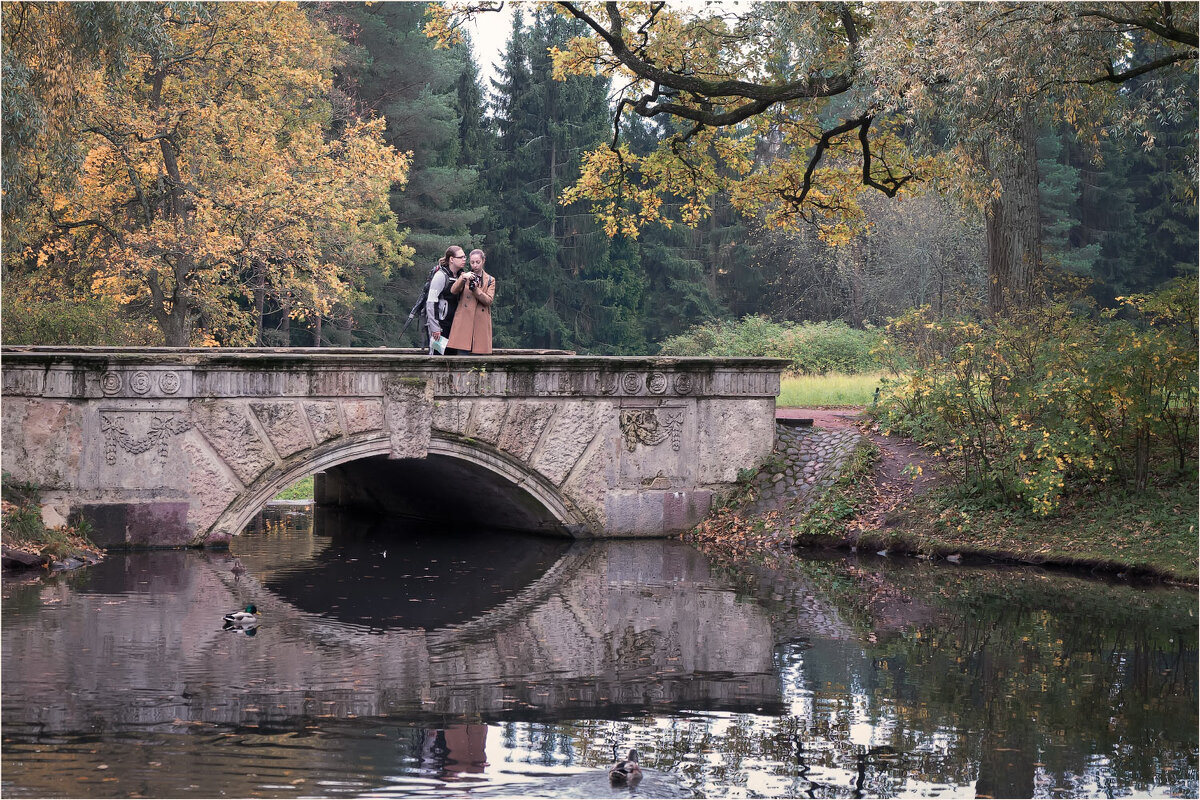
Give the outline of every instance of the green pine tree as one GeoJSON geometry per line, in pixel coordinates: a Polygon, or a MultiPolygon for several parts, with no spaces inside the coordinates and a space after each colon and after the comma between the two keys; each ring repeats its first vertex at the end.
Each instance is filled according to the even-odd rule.
{"type": "Polygon", "coordinates": [[[397,150],[411,152],[413,161],[407,184],[390,198],[399,223],[408,230],[407,240],[416,250],[413,267],[365,287],[370,301],[354,309],[352,344],[404,346],[417,342],[420,320],[413,320],[401,342],[400,333],[434,262],[454,243],[470,250],[477,241],[471,229],[486,217],[488,202],[480,187],[478,163],[487,137],[478,102],[477,72],[467,44],[438,50],[423,33],[425,3],[381,3],[344,6],[348,35],[360,55],[344,72],[342,86],[355,104],[387,118],[386,138],[397,150]],[[473,126],[475,135],[466,140],[462,134],[473,126]]]}
{"type": "Polygon", "coordinates": [[[1081,169],[1072,163],[1071,148],[1064,146],[1064,139],[1074,139],[1069,131],[1046,131],[1038,140],[1039,195],[1041,219],[1042,253],[1046,264],[1079,275],[1093,275],[1101,247],[1099,241],[1087,241],[1080,207],[1081,185],[1081,169]]]}
{"type": "Polygon", "coordinates": [[[634,311],[641,302],[642,276],[636,265],[638,249],[631,243],[608,239],[585,205],[560,206],[560,193],[578,177],[581,154],[603,142],[608,135],[607,82],[599,77],[577,76],[561,82],[554,80],[548,50],[582,33],[581,24],[539,7],[527,27],[523,11],[514,14],[513,29],[495,87],[495,112],[498,128],[498,154],[489,173],[489,182],[498,199],[497,228],[488,264],[500,284],[494,314],[497,342],[512,346],[571,349],[580,352],[634,352],[645,346],[634,311]]]}

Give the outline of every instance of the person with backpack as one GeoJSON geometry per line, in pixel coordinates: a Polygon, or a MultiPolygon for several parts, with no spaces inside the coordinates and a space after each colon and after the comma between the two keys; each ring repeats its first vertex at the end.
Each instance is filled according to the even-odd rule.
{"type": "MultiPolygon", "coordinates": [[[[438,353],[433,343],[444,335],[449,336],[460,299],[460,295],[450,291],[466,264],[466,254],[461,246],[453,245],[448,247],[431,274],[425,296],[425,317],[424,322],[429,338],[429,355],[438,353]]],[[[445,355],[455,355],[457,351],[447,346],[445,350],[445,355]]]]}
{"type": "Polygon", "coordinates": [[[450,338],[450,343],[458,354],[490,354],[492,350],[492,327],[491,310],[496,288],[496,282],[493,276],[484,271],[486,257],[482,250],[476,249],[470,253],[470,269],[461,272],[451,286],[452,293],[461,297],[456,326],[450,338]]]}

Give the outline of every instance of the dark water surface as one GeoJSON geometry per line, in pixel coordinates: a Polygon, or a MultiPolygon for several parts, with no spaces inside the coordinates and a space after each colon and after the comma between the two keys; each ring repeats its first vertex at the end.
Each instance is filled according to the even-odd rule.
{"type": "Polygon", "coordinates": [[[1031,569],[982,569],[907,560],[789,558],[750,567],[726,564],[675,541],[570,542],[481,531],[436,531],[401,523],[360,522],[275,510],[235,540],[231,553],[176,551],[111,555],[102,564],[44,581],[4,580],[2,612],[2,793],[6,797],[329,797],[333,796],[746,797],[1046,797],[1197,796],[1197,598],[1194,590],[1118,584],[1031,569]],[[647,777],[634,789],[609,787],[603,766],[632,746],[640,750],[647,777]],[[222,615],[251,602],[263,612],[258,628],[222,630],[222,615]],[[236,580],[229,567],[236,555],[248,571],[236,580]]]}

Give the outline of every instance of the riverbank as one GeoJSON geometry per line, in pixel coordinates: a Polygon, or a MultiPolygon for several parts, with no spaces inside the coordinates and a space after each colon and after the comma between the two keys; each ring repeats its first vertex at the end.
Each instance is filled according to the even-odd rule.
{"type": "Polygon", "coordinates": [[[98,563],[103,557],[99,549],[88,538],[85,531],[69,525],[48,527],[43,523],[36,486],[12,482],[6,472],[3,477],[3,498],[0,502],[0,563],[5,575],[38,574],[63,571],[98,563]]]}
{"type": "Polygon", "coordinates": [[[1197,583],[1197,496],[1195,479],[1154,487],[1137,495],[1107,486],[1067,497],[1056,513],[1047,517],[967,496],[952,483],[946,464],[910,441],[883,436],[857,408],[831,410],[780,409],[778,420],[812,418],[815,435],[856,432],[859,438],[824,491],[791,503],[764,503],[762,475],[769,470],[777,474],[788,457],[785,443],[759,475],[748,479],[712,517],[688,535],[691,541],[743,554],[792,548],[854,549],[927,559],[1031,564],[1087,570],[1126,577],[1145,577],[1193,585],[1197,583]]]}

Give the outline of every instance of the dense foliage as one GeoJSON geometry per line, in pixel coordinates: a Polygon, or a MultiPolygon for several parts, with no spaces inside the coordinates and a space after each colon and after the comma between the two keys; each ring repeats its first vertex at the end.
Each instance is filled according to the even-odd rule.
{"type": "Polygon", "coordinates": [[[1156,476],[1168,478],[1196,469],[1197,379],[1197,282],[1193,279],[1178,281],[1156,293],[1124,297],[1121,309],[1094,315],[1065,300],[1001,319],[933,319],[926,308],[916,309],[888,325],[881,357],[902,376],[888,386],[879,405],[884,423],[942,451],[959,470],[961,481],[989,493],[1022,500],[1037,512],[1050,513],[1070,483],[1115,481],[1142,489],[1156,476]]]}
{"type": "MultiPolygon", "coordinates": [[[[657,219],[695,224],[712,213],[724,194],[739,212],[777,230],[815,226],[828,242],[844,244],[868,226],[861,198],[876,191],[893,198],[929,181],[948,181],[986,217],[987,306],[993,313],[1029,301],[1041,263],[1036,156],[1036,130],[1049,120],[1069,123],[1094,145],[1113,131],[1135,132],[1151,142],[1150,119],[1193,120],[1198,38],[1195,5],[1174,3],[901,3],[892,4],[806,3],[686,6],[555,2],[558,13],[587,24],[588,33],[553,51],[557,77],[600,74],[611,78],[618,103],[614,139],[587,154],[580,179],[563,194],[568,201],[589,197],[608,233],[632,235],[657,219]],[[656,148],[640,153],[621,137],[620,125],[632,116],[669,121],[656,148]],[[681,201],[671,215],[668,197],[681,201]]],[[[453,41],[459,18],[496,9],[492,4],[453,3],[435,7],[428,30],[442,41],[453,41]]]]}
{"type": "MultiPolygon", "coordinates": [[[[129,70],[108,77],[90,63],[78,64],[70,77],[80,97],[48,90],[48,113],[66,112],[68,132],[84,155],[68,192],[66,179],[53,181],[22,208],[24,241],[6,243],[6,278],[42,284],[43,294],[68,293],[108,296],[153,323],[165,344],[252,344],[258,342],[265,296],[277,297],[296,316],[320,316],[360,298],[365,275],[407,264],[411,252],[386,201],[389,188],[404,181],[409,160],[380,141],[383,119],[353,115],[335,121],[331,74],[341,41],[295,6],[232,4],[154,6],[164,34],[128,57],[129,70]]],[[[6,4],[3,9],[6,57],[67,14],[69,4],[6,4]]],[[[44,52],[27,51],[27,66],[54,70],[41,62],[44,52]]],[[[55,163],[32,166],[55,174],[55,163]]]]}
{"type": "MultiPolygon", "coordinates": [[[[398,346],[416,344],[418,326],[403,327],[431,264],[449,244],[484,248],[499,285],[494,327],[498,346],[563,348],[586,353],[644,353],[711,320],[760,317],[774,325],[840,320],[857,330],[928,304],[934,317],[980,319],[995,306],[997,252],[1020,253],[1038,276],[1062,271],[1088,277],[1099,305],[1195,271],[1195,8],[1156,4],[901,4],[764,4],[747,8],[618,6],[615,39],[599,4],[554,3],[526,7],[515,16],[496,82],[482,87],[467,42],[442,49],[456,8],[447,4],[4,3],[4,328],[8,342],[398,346]],[[1018,195],[995,156],[1008,146],[1025,153],[1020,220],[998,212],[1018,195]],[[966,39],[980,43],[965,60],[948,59],[966,39]],[[729,96],[713,95],[725,77],[735,79],[729,96]]],[[[804,371],[822,371],[847,359],[786,352],[804,371]]]]}
{"type": "Polygon", "coordinates": [[[791,360],[791,370],[799,373],[821,375],[831,372],[854,374],[879,370],[880,364],[873,352],[879,334],[873,330],[856,330],[840,321],[824,323],[776,323],[762,316],[749,316],[736,323],[722,321],[696,326],[686,333],[667,339],[661,346],[661,354],[677,356],[728,356],[785,358],[791,360]]]}

